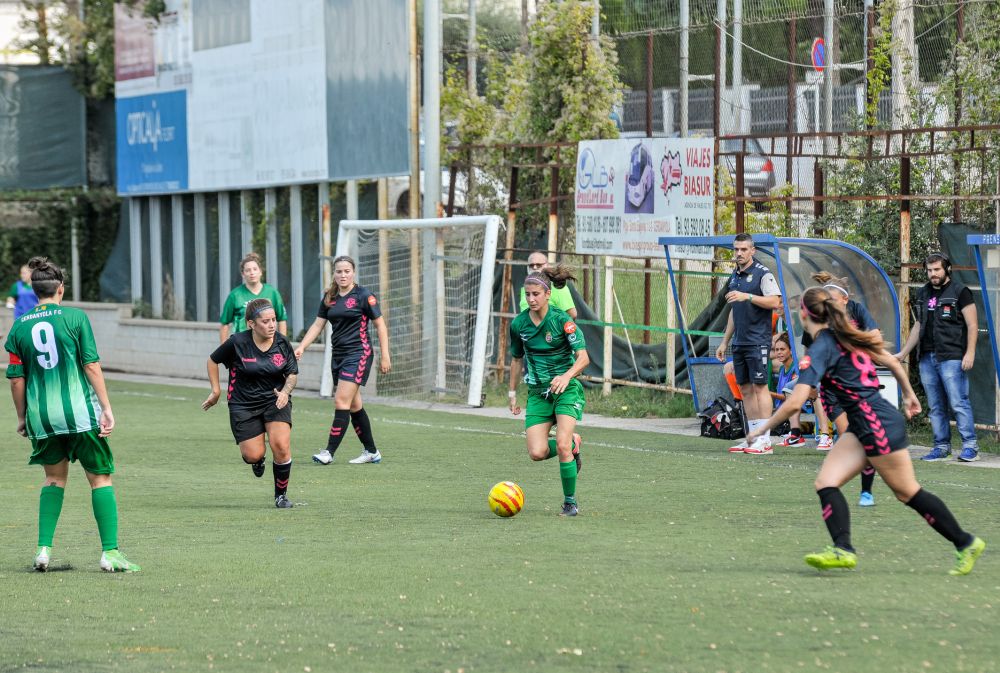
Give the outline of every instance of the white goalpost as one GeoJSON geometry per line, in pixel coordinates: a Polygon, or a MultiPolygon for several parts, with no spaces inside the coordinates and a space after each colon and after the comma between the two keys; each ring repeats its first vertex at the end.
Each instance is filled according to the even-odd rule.
{"type": "MultiPolygon", "coordinates": [[[[465,216],[448,218],[393,220],[341,220],[338,230],[336,256],[349,255],[357,262],[356,283],[376,293],[389,331],[392,371],[383,377],[374,366],[375,392],[380,396],[434,399],[446,393],[462,395],[470,406],[481,406],[487,358],[494,344],[491,315],[497,242],[501,219],[496,216],[465,216]]],[[[331,351],[328,325],[320,394],[331,397],[334,385],[330,370],[331,351]]]]}

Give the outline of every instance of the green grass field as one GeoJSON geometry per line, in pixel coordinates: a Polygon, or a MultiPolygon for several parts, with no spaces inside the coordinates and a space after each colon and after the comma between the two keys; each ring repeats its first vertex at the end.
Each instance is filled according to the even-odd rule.
{"type": "MultiPolygon", "coordinates": [[[[556,464],[528,461],[518,421],[374,407],[370,411],[385,461],[376,467],[347,465],[360,446],[350,435],[332,467],[315,466],[309,459],[328,433],[330,402],[296,399],[291,495],[296,509],[274,510],[270,474],[255,480],[232,442],[225,407],[203,413],[198,406],[207,391],[112,382],[122,549],[144,569],[136,575],[107,575],[98,571],[99,544],[84,477],[74,465],[56,538],[52,573],[31,572],[41,469],[27,466],[28,442],[15,436],[12,407],[2,404],[8,484],[0,559],[0,671],[267,671],[572,672],[995,671],[1000,667],[1000,553],[997,470],[918,464],[920,481],[949,502],[961,521],[992,544],[970,577],[948,577],[953,551],[922,521],[876,482],[876,508],[853,511],[859,570],[821,574],[802,563],[802,555],[828,544],[811,483],[821,456],[807,448],[766,457],[728,456],[720,442],[643,433],[585,429],[585,465],[578,488],[582,515],[570,520],[555,516],[561,500],[556,464]],[[526,509],[514,519],[498,519],[485,506],[488,487],[503,479],[515,480],[526,490],[526,509]]],[[[855,504],[856,483],[845,489],[855,504]]]]}

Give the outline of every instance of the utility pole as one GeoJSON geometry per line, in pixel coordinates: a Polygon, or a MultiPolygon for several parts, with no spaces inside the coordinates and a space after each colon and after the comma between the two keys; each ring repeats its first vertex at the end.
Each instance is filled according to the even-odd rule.
{"type": "MultiPolygon", "coordinates": [[[[716,70],[716,74],[719,103],[726,94],[727,72],[727,35],[726,31],[728,6],[728,0],[717,0],[717,22],[719,26],[718,33],[718,44],[716,50],[717,65],[716,70]]],[[[715,132],[717,136],[722,134],[721,111],[716,114],[720,117],[720,122],[715,132]]]]}
{"type": "Polygon", "coordinates": [[[478,51],[477,36],[477,19],[476,14],[477,4],[477,0],[468,0],[468,30],[467,53],[467,83],[470,96],[477,96],[477,55],[478,51]]]}
{"type": "MultiPolygon", "coordinates": [[[[837,65],[833,63],[834,46],[833,38],[834,0],[825,0],[824,20],[825,64],[823,75],[824,79],[824,93],[825,105],[823,130],[827,133],[833,133],[833,115],[834,69],[837,65]]],[[[832,150],[832,139],[828,136],[824,143],[824,154],[829,154],[832,150]]]]}
{"type": "Polygon", "coordinates": [[[892,22],[893,41],[892,68],[892,88],[893,128],[900,128],[910,119],[910,92],[915,88],[917,64],[914,31],[914,8],[912,0],[901,0],[892,22]]]}
{"type": "Polygon", "coordinates": [[[441,67],[441,0],[425,0],[424,5],[423,77],[424,87],[424,99],[423,103],[424,117],[424,191],[423,218],[437,218],[440,203],[441,183],[440,150],[440,89],[441,67]]]}
{"type": "Polygon", "coordinates": [[[689,64],[690,0],[680,0],[679,20],[680,24],[680,55],[679,59],[680,73],[680,137],[687,137],[689,129],[689,64]]]}
{"type": "Polygon", "coordinates": [[[593,0],[594,12],[592,19],[591,34],[595,40],[599,37],[600,31],[600,0],[593,0]]]}
{"type": "Polygon", "coordinates": [[[733,74],[732,79],[733,83],[731,100],[732,112],[736,120],[735,133],[743,133],[742,96],[742,51],[743,45],[742,34],[743,5],[742,0],[733,0],[733,74]]]}

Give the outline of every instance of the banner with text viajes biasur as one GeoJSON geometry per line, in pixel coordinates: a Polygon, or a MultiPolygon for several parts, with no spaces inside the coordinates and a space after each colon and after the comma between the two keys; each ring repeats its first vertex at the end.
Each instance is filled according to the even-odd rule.
{"type": "MultiPolygon", "coordinates": [[[[579,142],[575,194],[576,230],[576,252],[582,254],[645,257],[661,256],[664,252],[657,239],[662,236],[712,236],[714,231],[714,143],[712,138],[633,138],[579,142]]],[[[682,250],[673,245],[670,255],[686,259],[712,259],[712,248],[700,246],[682,250]]]]}

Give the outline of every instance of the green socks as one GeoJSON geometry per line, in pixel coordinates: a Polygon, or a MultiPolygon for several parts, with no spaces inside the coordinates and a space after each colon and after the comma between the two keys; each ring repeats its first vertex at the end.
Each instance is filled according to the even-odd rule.
{"type": "Polygon", "coordinates": [[[100,536],[103,550],[108,551],[118,548],[117,536],[118,528],[118,518],[115,493],[113,486],[106,486],[91,490],[92,500],[92,505],[100,536]]]}
{"type": "Polygon", "coordinates": [[[575,503],[575,489],[577,478],[576,461],[572,461],[560,463],[560,474],[564,496],[564,501],[568,503],[575,503]]]}
{"type": "MultiPolygon", "coordinates": [[[[557,448],[557,443],[554,438],[548,440],[549,455],[546,459],[550,459],[558,455],[557,448]]],[[[575,443],[571,440],[574,449],[576,448],[575,443]]]]}
{"type": "Polygon", "coordinates": [[[39,504],[39,519],[38,546],[52,547],[54,534],[63,504],[65,488],[54,485],[48,485],[41,489],[39,504]]]}

